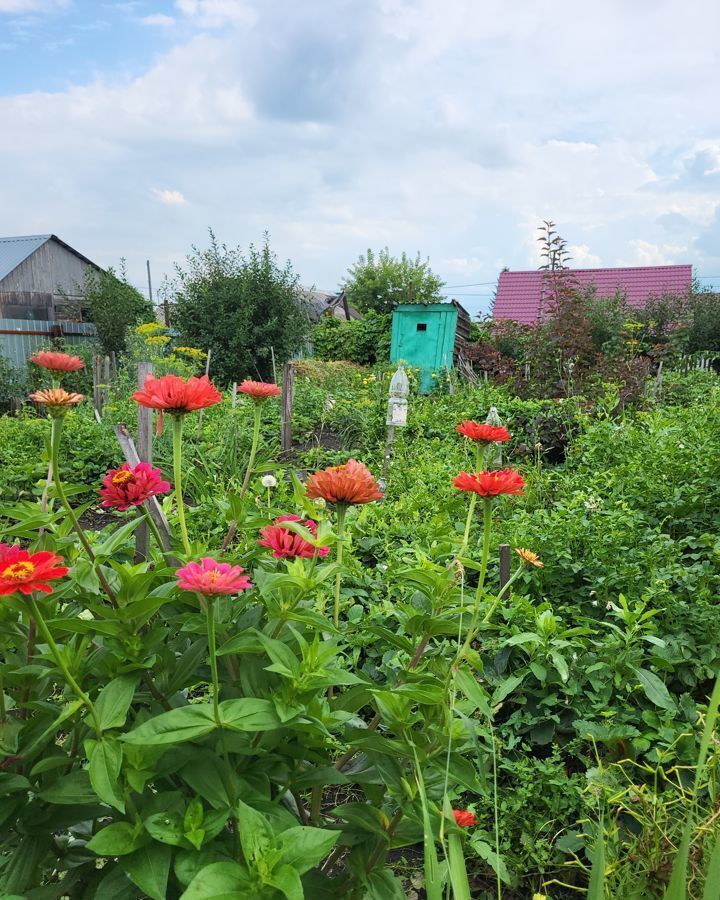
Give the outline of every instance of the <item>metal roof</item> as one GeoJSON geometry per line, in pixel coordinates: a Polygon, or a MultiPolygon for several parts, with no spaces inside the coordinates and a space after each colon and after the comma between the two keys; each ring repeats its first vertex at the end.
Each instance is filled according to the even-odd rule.
{"type": "Polygon", "coordinates": [[[52,238],[51,234],[40,235],[7,237],[0,237],[0,281],[4,278],[41,246],[52,238]]]}
{"type": "MultiPolygon", "coordinates": [[[[658,297],[664,294],[685,294],[692,286],[692,265],[669,265],[662,266],[591,269],[572,269],[567,271],[574,285],[581,289],[593,286],[599,297],[611,297],[618,291],[625,295],[628,306],[643,309],[651,295],[658,297]]],[[[545,273],[541,271],[504,271],[500,274],[493,312],[494,319],[511,319],[521,323],[532,324],[541,318],[551,297],[545,273]]]]}

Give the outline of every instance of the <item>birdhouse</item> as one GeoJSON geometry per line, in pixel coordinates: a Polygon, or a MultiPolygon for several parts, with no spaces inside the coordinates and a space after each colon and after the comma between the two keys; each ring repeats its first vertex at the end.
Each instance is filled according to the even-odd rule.
{"type": "Polygon", "coordinates": [[[418,304],[402,304],[394,310],[392,324],[391,361],[404,363],[420,370],[420,391],[427,394],[448,369],[452,368],[458,332],[464,329],[466,323],[469,336],[469,315],[457,302],[422,305],[418,304]]]}
{"type": "Polygon", "coordinates": [[[401,363],[391,378],[386,423],[389,426],[405,426],[407,423],[407,419],[409,388],[409,380],[401,363]]]}

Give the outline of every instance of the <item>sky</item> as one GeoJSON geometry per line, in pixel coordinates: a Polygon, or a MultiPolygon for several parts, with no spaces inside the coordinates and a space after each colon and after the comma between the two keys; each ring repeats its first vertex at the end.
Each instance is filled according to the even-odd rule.
{"type": "Polygon", "coordinates": [[[366,248],[427,256],[447,288],[473,314],[487,310],[500,269],[533,269],[539,265],[537,235],[543,218],[555,221],[577,267],[692,263],[703,285],[720,287],[720,5],[716,0],[557,0],[552,5],[528,0],[0,0],[0,235],[53,233],[102,266],[126,262],[129,281],[146,290],[145,260],[150,259],[155,288],[195,246],[207,247],[209,226],[229,246],[246,247],[267,232],[281,262],[290,259],[304,286],[333,291],[366,248]]]}

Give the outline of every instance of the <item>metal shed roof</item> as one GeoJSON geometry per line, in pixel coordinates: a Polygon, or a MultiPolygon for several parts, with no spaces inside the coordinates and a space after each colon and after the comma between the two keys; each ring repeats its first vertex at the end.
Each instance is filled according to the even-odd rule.
{"type": "Polygon", "coordinates": [[[6,237],[0,237],[0,281],[4,278],[41,246],[53,236],[50,234],[41,235],[6,237]]]}

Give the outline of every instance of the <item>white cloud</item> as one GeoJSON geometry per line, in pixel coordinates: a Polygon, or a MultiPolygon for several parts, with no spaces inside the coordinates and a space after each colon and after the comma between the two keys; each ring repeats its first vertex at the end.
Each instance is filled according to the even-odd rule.
{"type": "Polygon", "coordinates": [[[181,192],[177,190],[159,189],[153,189],[153,193],[165,204],[170,205],[187,205],[187,200],[181,192]]]}
{"type": "Polygon", "coordinates": [[[593,268],[601,266],[601,258],[597,255],[593,254],[587,244],[581,244],[577,245],[571,245],[567,247],[572,260],[570,264],[573,268],[593,268]]]}
{"type": "Polygon", "coordinates": [[[144,25],[150,26],[169,27],[175,24],[175,18],[161,13],[157,13],[142,17],[139,22],[144,25]]]}
{"type": "Polygon", "coordinates": [[[71,0],[0,0],[0,13],[28,13],[49,11],[55,9],[69,7],[71,0]]]}
{"type": "Polygon", "coordinates": [[[249,4],[243,0],[176,0],[175,5],[179,12],[189,18],[200,27],[211,28],[219,28],[234,24],[252,24],[256,19],[256,15],[249,4]]]}
{"type": "Polygon", "coordinates": [[[660,245],[640,239],[629,241],[632,248],[632,255],[628,261],[621,261],[619,265],[631,265],[648,266],[687,263],[688,246],[664,244],[660,245]]]}

